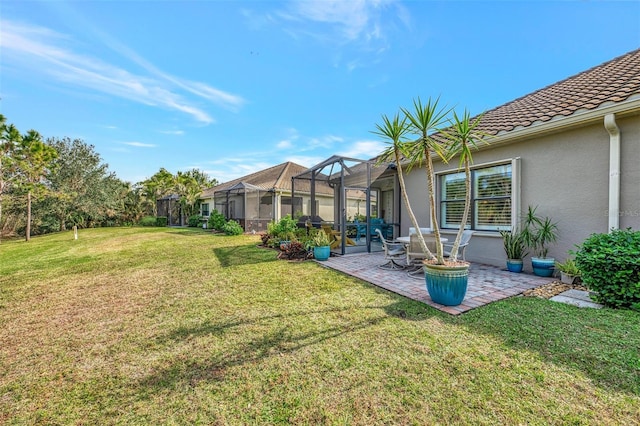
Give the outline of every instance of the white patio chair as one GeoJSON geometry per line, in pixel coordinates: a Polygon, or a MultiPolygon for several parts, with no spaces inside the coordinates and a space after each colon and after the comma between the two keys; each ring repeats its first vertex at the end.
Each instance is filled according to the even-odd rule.
{"type": "MultiPolygon", "coordinates": [[[[458,255],[461,256],[463,261],[465,261],[465,252],[467,247],[474,232],[473,230],[465,230],[462,234],[458,252],[458,255]]],[[[443,245],[445,249],[444,256],[449,257],[451,253],[451,249],[453,248],[453,242],[444,244],[443,245]]]]}
{"type": "MultiPolygon", "coordinates": [[[[422,250],[418,235],[415,233],[410,235],[410,242],[406,250],[406,264],[412,268],[408,271],[408,275],[413,278],[423,278],[422,261],[428,257],[422,250]]],[[[429,250],[435,254],[436,250],[436,240],[434,235],[430,233],[429,234],[421,233],[429,250]]]]}
{"type": "Polygon", "coordinates": [[[404,244],[400,243],[395,243],[386,239],[383,235],[381,230],[379,228],[375,230],[379,237],[383,247],[384,251],[385,259],[388,261],[384,264],[377,266],[382,269],[396,270],[400,270],[405,268],[405,266],[396,262],[396,261],[404,258],[406,253],[405,249],[404,244]]]}

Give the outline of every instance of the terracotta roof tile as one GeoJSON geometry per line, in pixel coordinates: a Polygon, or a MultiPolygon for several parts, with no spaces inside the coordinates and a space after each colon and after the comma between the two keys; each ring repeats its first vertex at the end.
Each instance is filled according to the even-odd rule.
{"type": "Polygon", "coordinates": [[[640,49],[638,49],[532,93],[485,112],[479,129],[490,134],[496,134],[502,131],[510,131],[516,128],[527,127],[537,122],[544,122],[558,116],[569,116],[582,109],[592,110],[608,102],[621,102],[636,94],[640,94],[640,49]]]}

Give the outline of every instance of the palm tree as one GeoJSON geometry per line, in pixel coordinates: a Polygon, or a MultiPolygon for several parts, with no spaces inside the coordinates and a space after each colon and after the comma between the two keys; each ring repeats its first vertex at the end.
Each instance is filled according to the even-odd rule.
{"type": "MultiPolygon", "coordinates": [[[[416,229],[420,228],[410,203],[406,189],[402,164],[402,161],[406,156],[407,141],[403,137],[408,132],[407,117],[401,120],[397,113],[391,121],[386,115],[382,115],[383,124],[376,124],[377,131],[372,132],[377,134],[388,140],[389,145],[380,155],[377,162],[379,164],[383,162],[394,161],[397,169],[402,198],[408,214],[413,225],[416,229]]],[[[418,233],[418,238],[423,252],[431,258],[436,258],[427,246],[421,233],[418,233]]],[[[412,165],[410,162],[408,168],[409,171],[412,165]]]]}
{"type": "Polygon", "coordinates": [[[479,124],[482,117],[481,114],[472,121],[469,111],[465,109],[462,118],[454,111],[452,120],[450,120],[450,126],[443,133],[448,143],[448,153],[450,157],[459,156],[459,167],[464,169],[465,175],[465,203],[460,225],[450,255],[449,259],[455,262],[457,258],[458,251],[463,232],[468,219],[469,212],[471,207],[471,175],[470,166],[473,160],[471,152],[472,148],[477,149],[478,145],[484,137],[488,137],[489,135],[477,130],[479,124]]]}
{"type": "MultiPolygon", "coordinates": [[[[436,214],[435,191],[435,181],[432,155],[438,156],[442,161],[447,162],[450,157],[445,145],[439,139],[435,139],[432,135],[441,131],[440,127],[445,121],[446,116],[450,113],[451,109],[446,107],[438,108],[439,98],[434,101],[430,98],[424,106],[419,98],[414,101],[414,112],[401,108],[410,126],[410,131],[418,136],[416,140],[410,143],[407,150],[408,156],[408,164],[412,167],[425,165],[427,180],[431,221],[436,241],[436,263],[441,265],[445,263],[442,248],[440,231],[436,214]]],[[[420,231],[418,233],[423,251],[426,247],[420,231]]]]}

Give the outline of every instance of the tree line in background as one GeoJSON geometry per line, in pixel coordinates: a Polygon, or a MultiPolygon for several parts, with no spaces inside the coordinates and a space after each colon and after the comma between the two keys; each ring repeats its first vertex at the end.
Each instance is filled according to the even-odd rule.
{"type": "Polygon", "coordinates": [[[198,213],[201,193],[204,189],[217,185],[217,181],[198,169],[173,174],[163,168],[146,180],[133,184],[118,179],[103,161],[93,146],[79,139],[61,138],[49,138],[45,140],[37,131],[31,130],[23,134],[12,124],[7,124],[5,117],[0,113],[0,237],[24,235],[27,240],[33,235],[66,230],[76,225],[80,228],[108,226],[136,225],[145,215],[157,216],[157,199],[174,194],[178,196],[178,206],[187,217],[198,213]]]}

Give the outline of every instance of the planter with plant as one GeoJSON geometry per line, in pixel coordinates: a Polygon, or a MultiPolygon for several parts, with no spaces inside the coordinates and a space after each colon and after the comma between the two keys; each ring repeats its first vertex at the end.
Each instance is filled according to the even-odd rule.
{"type": "Polygon", "coordinates": [[[526,245],[522,231],[509,231],[501,230],[500,233],[503,239],[504,250],[507,257],[507,269],[511,272],[521,273],[523,269],[523,258],[528,254],[526,251],[526,245]]]}
{"type": "Polygon", "coordinates": [[[309,242],[309,246],[313,249],[313,255],[315,259],[321,261],[325,261],[329,258],[330,254],[330,242],[329,237],[326,232],[322,230],[316,231],[315,234],[309,242]]]}
{"type": "Polygon", "coordinates": [[[537,207],[529,206],[526,214],[523,219],[523,227],[522,231],[527,246],[533,250],[536,256],[532,257],[532,266],[534,274],[539,276],[548,277],[552,276],[554,272],[555,260],[553,257],[547,257],[548,251],[548,245],[557,241],[558,235],[558,230],[557,223],[552,221],[549,217],[542,217],[537,214],[537,207]]]}
{"type": "Polygon", "coordinates": [[[563,262],[556,262],[555,264],[556,268],[560,271],[561,278],[561,282],[567,284],[574,284],[581,274],[580,270],[573,259],[568,258],[563,262]]]}
{"type": "Polygon", "coordinates": [[[420,232],[417,236],[426,259],[423,263],[427,290],[432,300],[437,303],[449,306],[459,305],[464,299],[467,288],[469,263],[457,259],[461,239],[469,214],[471,203],[471,178],[470,165],[472,161],[471,151],[485,135],[477,130],[481,116],[472,121],[467,110],[461,118],[454,111],[452,119],[446,120],[447,115],[453,110],[438,107],[438,101],[429,100],[425,106],[418,98],[414,103],[413,112],[401,107],[404,118],[396,114],[392,120],[383,114],[383,124],[377,124],[375,133],[388,140],[389,146],[379,158],[379,162],[390,161],[395,162],[403,201],[412,224],[416,229],[420,227],[411,206],[404,181],[403,168],[410,170],[414,167],[425,167],[427,182],[427,196],[433,233],[436,240],[436,253],[430,252],[420,232]],[[444,258],[440,231],[436,214],[434,156],[446,163],[456,155],[459,159],[459,167],[465,172],[465,204],[457,234],[449,258],[444,258]],[[405,139],[408,132],[418,137],[414,140],[405,139]]]}

